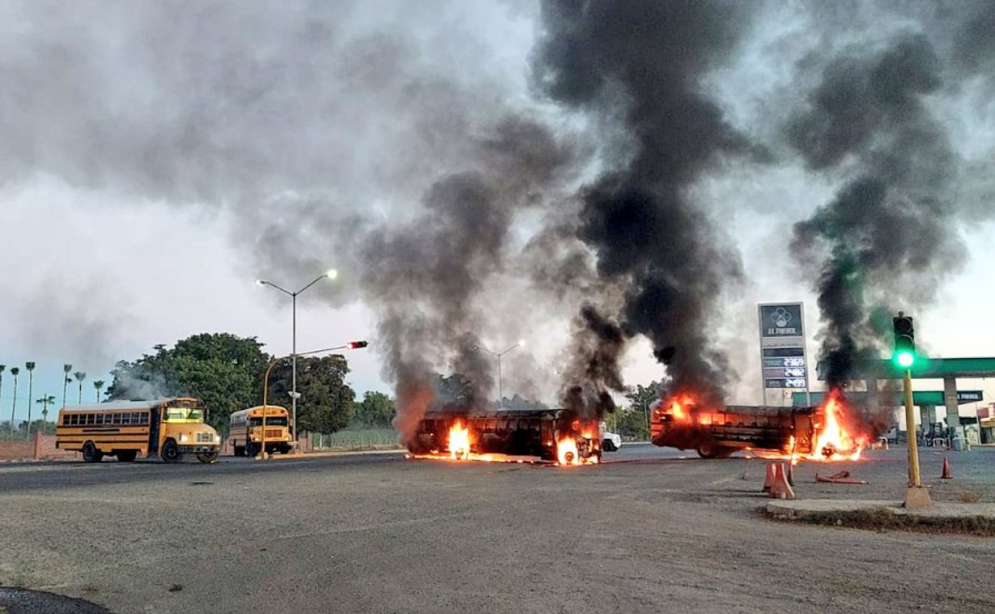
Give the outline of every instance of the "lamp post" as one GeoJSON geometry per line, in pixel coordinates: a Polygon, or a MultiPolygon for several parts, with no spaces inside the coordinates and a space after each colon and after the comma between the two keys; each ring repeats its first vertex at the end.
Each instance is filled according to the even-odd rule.
{"type": "MultiPolygon", "coordinates": [[[[261,433],[262,432],[260,452],[256,457],[257,460],[264,460],[268,458],[265,448],[266,446],[266,418],[268,406],[268,383],[271,370],[277,363],[285,357],[275,357],[270,360],[264,373],[263,380],[263,413],[261,433]]],[[[301,357],[341,349],[358,349],[367,347],[368,343],[365,341],[353,341],[341,346],[320,349],[301,353],[301,357]]],[[[296,400],[300,395],[293,391],[291,395],[294,401],[296,408],[296,400]]],[[[295,421],[295,433],[296,431],[296,419],[295,421]]]]}
{"type": "Polygon", "coordinates": [[[524,340],[519,340],[516,344],[501,352],[495,352],[479,345],[474,346],[475,350],[483,351],[497,357],[498,370],[499,404],[500,409],[504,409],[503,401],[502,382],[501,358],[506,354],[518,347],[526,345],[525,344],[524,340]]]}
{"type": "Polygon", "coordinates": [[[296,377],[296,304],[297,296],[305,291],[319,281],[326,278],[334,280],[337,276],[337,270],[331,269],[326,272],[312,281],[296,292],[289,291],[269,281],[260,279],[255,282],[260,286],[267,285],[276,289],[292,298],[292,389],[291,393],[292,401],[292,434],[295,444],[297,440],[297,402],[296,377]]]}

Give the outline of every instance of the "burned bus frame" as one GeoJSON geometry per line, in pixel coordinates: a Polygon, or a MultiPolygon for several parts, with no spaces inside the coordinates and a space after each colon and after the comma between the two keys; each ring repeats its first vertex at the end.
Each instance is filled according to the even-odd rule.
{"type": "Polygon", "coordinates": [[[557,442],[569,436],[575,440],[580,458],[601,457],[601,444],[599,422],[596,418],[581,418],[573,411],[562,409],[543,409],[522,411],[510,410],[490,412],[470,412],[430,411],[421,419],[416,433],[407,446],[410,452],[416,454],[444,453],[448,448],[448,439],[451,428],[458,423],[470,431],[471,454],[501,454],[515,456],[535,456],[547,461],[557,460],[557,442]]]}
{"type": "Polygon", "coordinates": [[[659,404],[653,408],[651,423],[651,440],[654,445],[665,447],[674,447],[681,450],[693,449],[703,458],[725,458],[738,450],[747,449],[774,451],[787,454],[795,453],[805,455],[812,454],[816,430],[822,424],[821,409],[814,407],[788,407],[728,406],[721,410],[708,412],[702,411],[693,412],[689,420],[677,420],[667,409],[665,405],[659,404]]]}

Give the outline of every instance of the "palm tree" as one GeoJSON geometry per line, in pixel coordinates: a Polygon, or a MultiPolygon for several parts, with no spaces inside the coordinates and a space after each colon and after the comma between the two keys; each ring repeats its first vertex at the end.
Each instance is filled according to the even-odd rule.
{"type": "MultiPolygon", "coordinates": [[[[42,415],[43,417],[43,425],[41,430],[43,434],[45,431],[45,424],[47,423],[48,405],[54,405],[57,401],[56,397],[49,395],[45,395],[36,401],[38,403],[43,405],[42,415]]],[[[29,423],[29,434],[30,432],[30,421],[29,423]]]]}
{"type": "Polygon", "coordinates": [[[93,384],[96,391],[96,402],[100,403],[100,395],[105,382],[102,380],[97,380],[93,382],[93,384]]]}
{"type": "Polygon", "coordinates": [[[82,404],[82,383],[85,379],[87,374],[81,371],[76,371],[73,375],[79,383],[79,389],[78,404],[82,404]]]}
{"type": "Polygon", "coordinates": [[[71,381],[69,375],[72,369],[72,364],[64,364],[63,368],[64,370],[64,384],[63,399],[62,404],[64,408],[66,406],[67,396],[67,391],[68,385],[71,381]]]}
{"type": "Polygon", "coordinates": [[[17,397],[17,377],[20,371],[19,367],[12,367],[10,371],[13,378],[14,387],[13,390],[13,397],[11,418],[10,427],[10,432],[11,438],[13,438],[14,432],[14,422],[17,397]]]}
{"type": "Polygon", "coordinates": [[[2,399],[2,387],[3,379],[2,375],[3,373],[6,369],[6,365],[0,364],[0,399],[2,399]]]}
{"type": "Polygon", "coordinates": [[[25,363],[25,367],[29,373],[29,392],[27,401],[28,405],[27,431],[27,435],[30,436],[32,407],[31,404],[31,397],[33,394],[33,372],[36,366],[35,362],[29,361],[25,363]]]}

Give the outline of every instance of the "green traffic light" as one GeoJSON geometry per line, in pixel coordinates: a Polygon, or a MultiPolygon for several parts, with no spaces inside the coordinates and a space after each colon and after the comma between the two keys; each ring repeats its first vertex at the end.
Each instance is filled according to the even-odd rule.
{"type": "Polygon", "coordinates": [[[899,352],[895,357],[896,362],[903,368],[907,368],[911,367],[914,363],[915,359],[915,355],[910,352],[899,352]]]}

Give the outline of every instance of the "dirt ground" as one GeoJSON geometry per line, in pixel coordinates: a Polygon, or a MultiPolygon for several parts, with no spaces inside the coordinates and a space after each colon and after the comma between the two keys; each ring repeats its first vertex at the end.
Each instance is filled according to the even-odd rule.
{"type": "MultiPolygon", "coordinates": [[[[995,540],[977,537],[857,530],[768,521],[757,512],[767,500],[758,492],[763,480],[763,460],[707,460],[635,445],[611,457],[617,461],[598,467],[569,469],[528,465],[476,464],[407,460],[389,455],[278,461],[262,465],[246,460],[211,465],[105,464],[0,465],[0,583],[82,597],[119,613],[174,612],[652,612],[995,612],[995,540]]],[[[796,470],[796,490],[801,497],[900,499],[905,487],[905,452],[873,452],[867,461],[843,466],[803,465],[796,470]],[[843,469],[872,482],[868,487],[815,484],[813,475],[843,469]]],[[[923,453],[923,473],[937,499],[960,500],[968,493],[990,502],[995,494],[995,449],[951,454],[955,481],[938,481],[942,454],[923,453]]]]}

